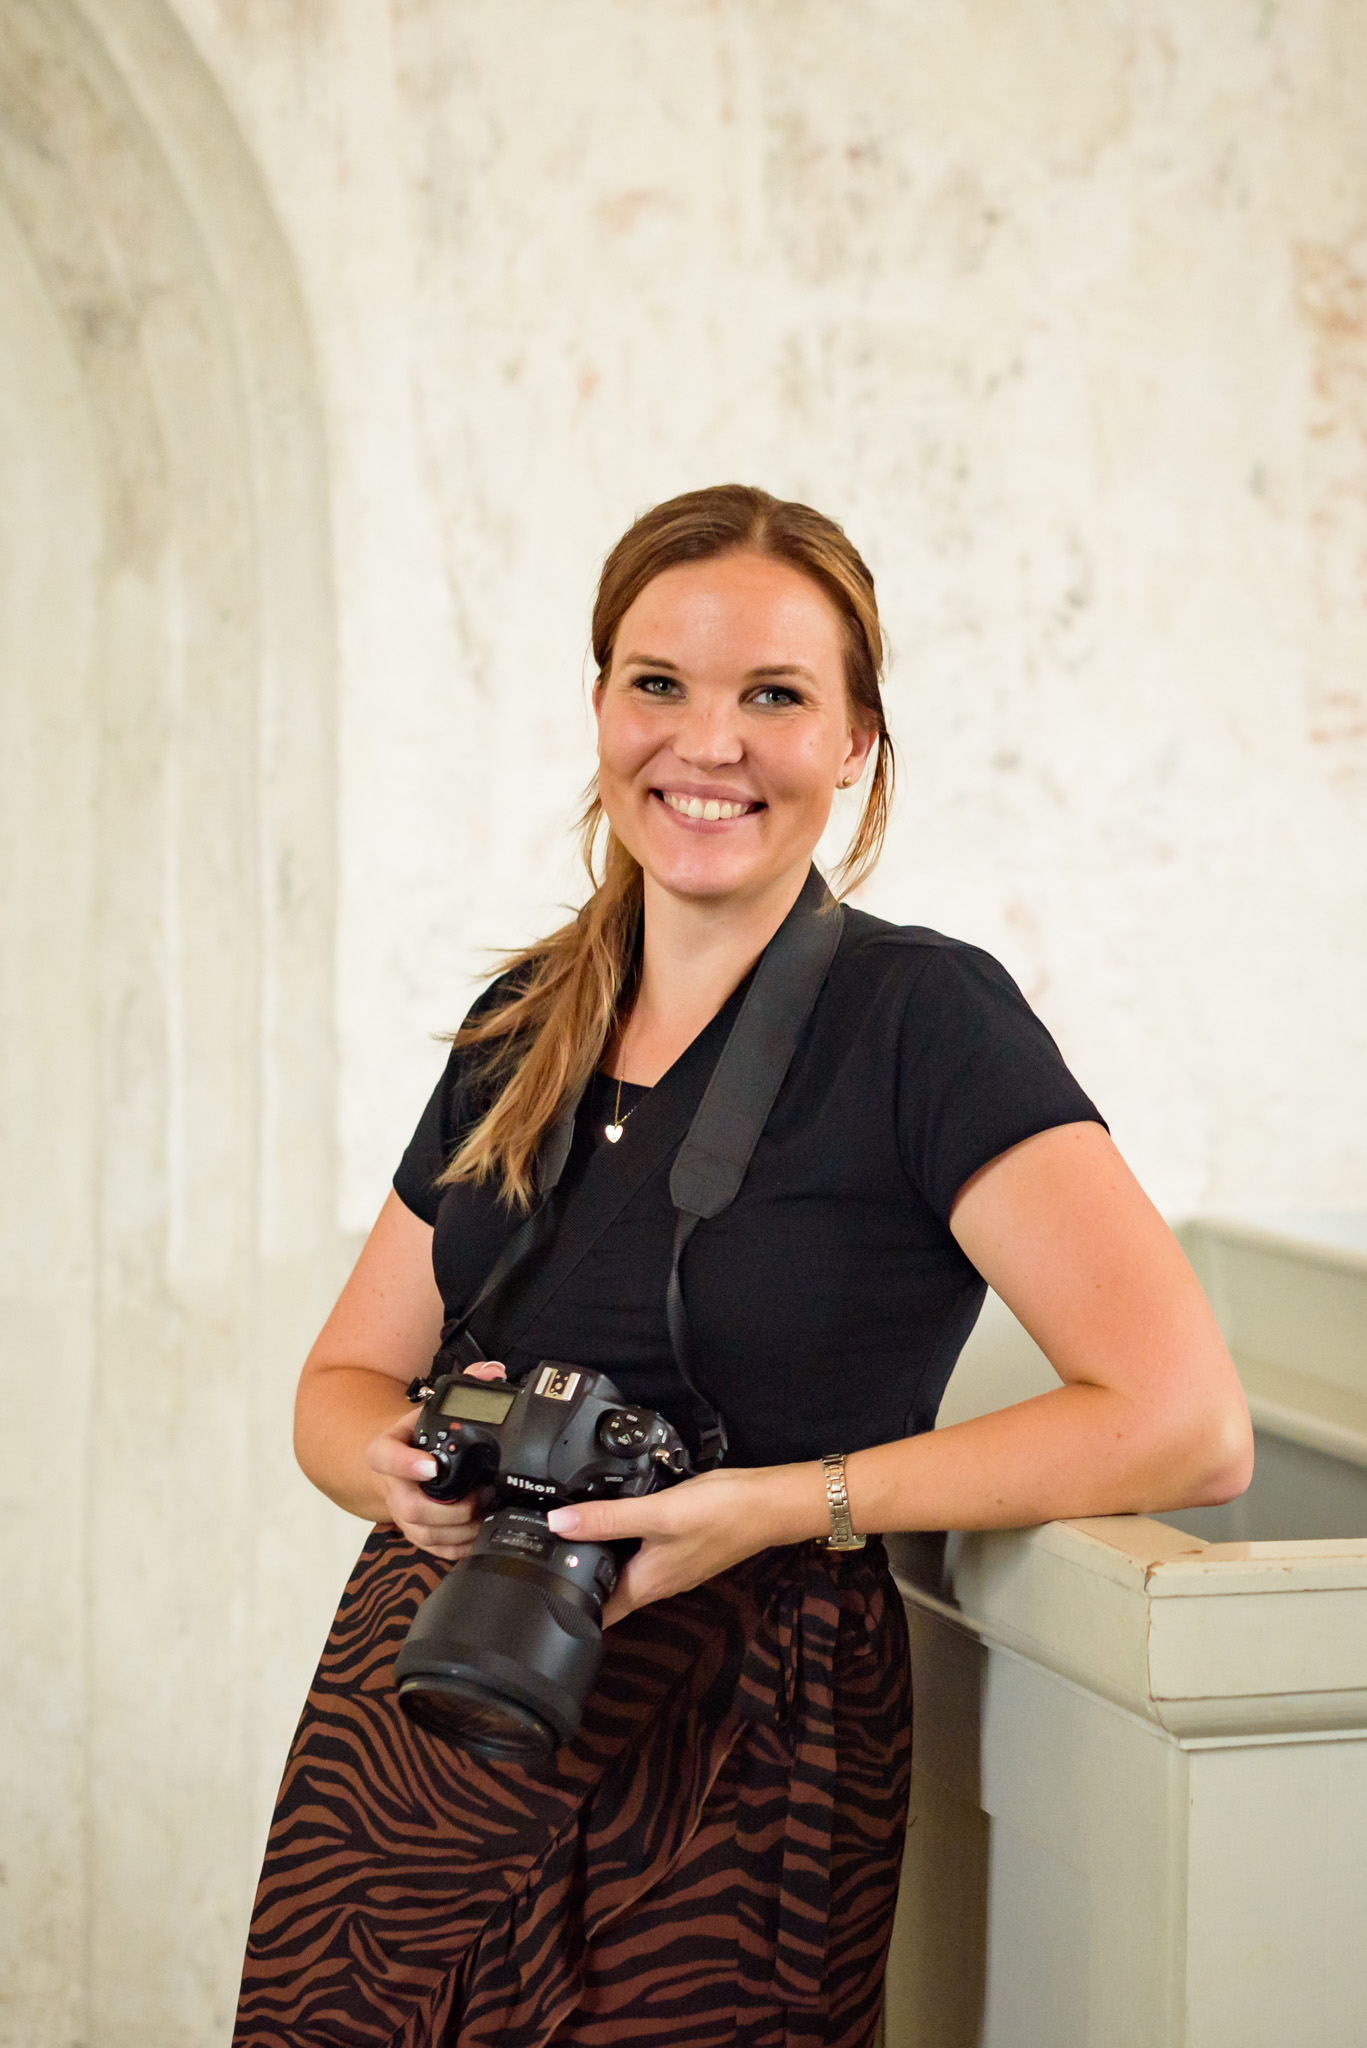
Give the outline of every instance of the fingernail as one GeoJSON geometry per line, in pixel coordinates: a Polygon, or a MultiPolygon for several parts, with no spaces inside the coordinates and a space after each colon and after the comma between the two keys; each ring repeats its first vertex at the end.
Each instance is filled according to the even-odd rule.
{"type": "Polygon", "coordinates": [[[415,1477],[422,1480],[430,1480],[437,1475],[437,1466],[435,1460],[429,1456],[421,1456],[415,1462],[414,1473],[415,1477]]]}
{"type": "Polygon", "coordinates": [[[574,1507],[562,1507],[550,1512],[547,1517],[548,1524],[557,1535],[573,1535],[578,1531],[580,1524],[580,1516],[574,1507]]]}

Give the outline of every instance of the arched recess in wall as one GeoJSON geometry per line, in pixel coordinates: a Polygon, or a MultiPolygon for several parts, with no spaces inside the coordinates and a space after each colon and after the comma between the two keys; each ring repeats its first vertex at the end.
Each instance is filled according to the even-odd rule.
{"type": "Polygon", "coordinates": [[[4,1497],[15,1723],[0,1742],[0,1803],[14,1816],[0,1976],[25,2039],[105,2039],[208,2039],[223,2024],[258,1839],[262,1785],[279,1766],[276,1684],[295,1704],[299,1659],[278,1652],[293,1619],[271,1559],[300,1542],[283,1425],[296,1350],[333,1275],[333,673],[324,446],[308,336],[289,252],[227,106],[164,0],[2,0],[0,19],[0,857],[4,883],[0,1308],[6,1393],[4,1497]]]}

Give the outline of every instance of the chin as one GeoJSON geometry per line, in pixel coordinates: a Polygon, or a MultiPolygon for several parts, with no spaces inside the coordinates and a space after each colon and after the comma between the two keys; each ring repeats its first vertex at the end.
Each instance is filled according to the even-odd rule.
{"type": "Polygon", "coordinates": [[[761,877],[729,867],[722,868],[703,862],[677,863],[647,863],[642,864],[653,885],[669,894],[698,901],[717,900],[751,893],[762,884],[761,877]]]}
{"type": "MultiPolygon", "coordinates": [[[[780,883],[791,873],[795,864],[697,858],[682,860],[676,858],[670,861],[641,863],[655,887],[677,897],[698,902],[748,899],[760,897],[780,883]]],[[[809,857],[801,857],[804,875],[809,857]]]]}

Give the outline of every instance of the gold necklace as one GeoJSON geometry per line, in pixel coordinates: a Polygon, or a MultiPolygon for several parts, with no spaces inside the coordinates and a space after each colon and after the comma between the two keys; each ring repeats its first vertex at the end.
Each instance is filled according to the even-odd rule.
{"type": "MultiPolygon", "coordinates": [[[[604,1125],[604,1134],[608,1142],[615,1145],[622,1137],[626,1118],[621,1117],[620,1110],[622,1081],[619,1074],[613,1120],[604,1125]]],[[[632,1110],[628,1110],[627,1117],[633,1114],[632,1110]]]]}
{"type": "Polygon", "coordinates": [[[624,1064],[626,1039],[630,1026],[630,1020],[619,1046],[619,1072],[617,1079],[616,1101],[612,1120],[604,1126],[604,1134],[608,1142],[614,1145],[622,1138],[625,1122],[635,1109],[628,1110],[626,1119],[621,1114],[622,1075],[620,1068],[624,1064]]]}

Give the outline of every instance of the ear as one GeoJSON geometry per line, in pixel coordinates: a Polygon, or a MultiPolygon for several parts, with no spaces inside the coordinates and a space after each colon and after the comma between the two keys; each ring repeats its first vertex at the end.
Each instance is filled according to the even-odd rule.
{"type": "Polygon", "coordinates": [[[856,782],[862,774],[877,736],[876,731],[871,727],[857,725],[850,728],[848,749],[840,769],[839,781],[856,782]]]}

